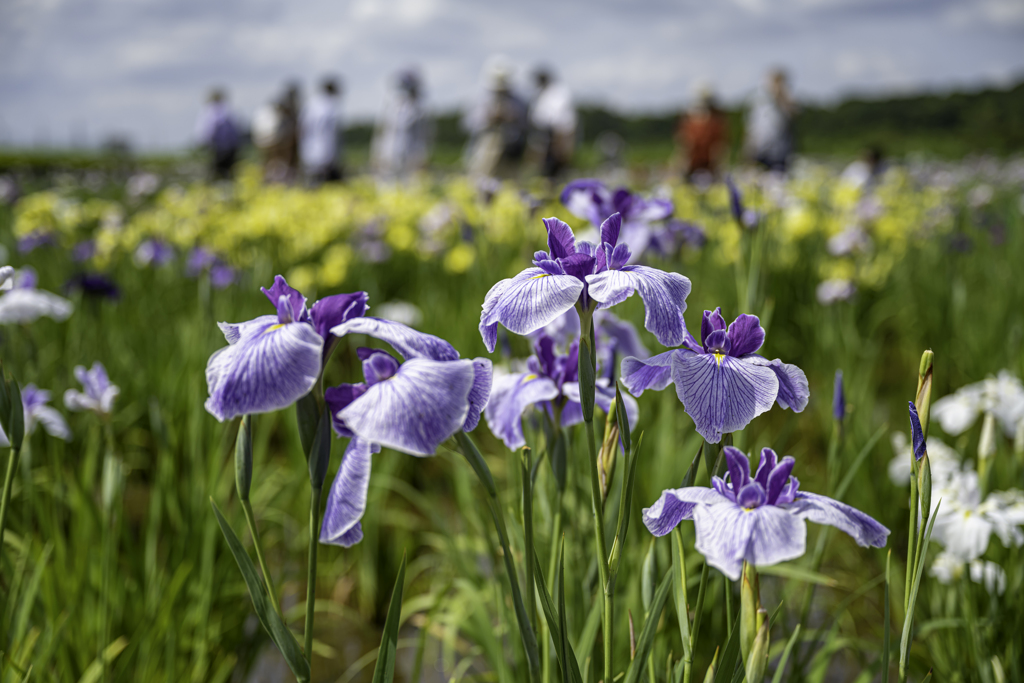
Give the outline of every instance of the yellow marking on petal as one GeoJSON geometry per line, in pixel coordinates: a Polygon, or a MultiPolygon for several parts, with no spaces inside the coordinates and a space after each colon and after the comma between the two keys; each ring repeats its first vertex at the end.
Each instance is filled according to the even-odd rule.
{"type": "Polygon", "coordinates": [[[545,273],[533,276],[528,279],[537,279],[549,276],[551,274],[545,273]]]}
{"type": "Polygon", "coordinates": [[[280,323],[267,328],[264,332],[264,334],[272,332],[284,327],[286,325],[284,324],[280,324],[280,323]]]}
{"type": "Polygon", "coordinates": [[[719,366],[721,365],[724,358],[725,358],[725,354],[717,352],[713,354],[716,361],[719,366]]]}
{"type": "Polygon", "coordinates": [[[539,377],[535,374],[530,374],[526,376],[525,376],[523,380],[525,382],[531,381],[538,378],[539,377]]]}

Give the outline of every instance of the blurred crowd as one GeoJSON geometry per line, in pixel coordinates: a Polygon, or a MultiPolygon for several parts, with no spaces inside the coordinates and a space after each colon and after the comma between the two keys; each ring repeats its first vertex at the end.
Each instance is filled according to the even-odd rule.
{"type": "MultiPolygon", "coordinates": [[[[584,137],[572,91],[549,66],[538,66],[531,72],[530,89],[517,86],[515,67],[503,57],[492,57],[482,68],[478,95],[462,114],[461,126],[467,138],[461,162],[471,178],[505,180],[536,174],[555,182],[563,180],[584,137]]],[[[266,182],[312,184],[344,180],[346,174],[340,79],[332,76],[322,78],[312,94],[304,99],[298,82],[287,83],[278,97],[256,109],[247,130],[230,108],[224,89],[213,89],[198,122],[198,141],[209,151],[210,173],[213,179],[228,179],[244,145],[249,140],[258,152],[266,182]]],[[[704,184],[720,179],[730,162],[752,164],[766,171],[786,174],[794,154],[793,120],[798,111],[785,70],[770,69],[763,83],[743,108],[742,124],[722,109],[711,85],[699,85],[690,105],[677,119],[673,168],[684,180],[704,184]]],[[[416,69],[406,69],[394,75],[372,131],[369,164],[374,175],[386,182],[405,182],[428,166],[436,127],[425,102],[423,78],[416,69]]],[[[623,164],[624,139],[610,131],[595,131],[594,148],[602,168],[612,169],[623,164]]],[[[872,149],[858,164],[871,175],[880,167],[880,152],[872,149]]]]}

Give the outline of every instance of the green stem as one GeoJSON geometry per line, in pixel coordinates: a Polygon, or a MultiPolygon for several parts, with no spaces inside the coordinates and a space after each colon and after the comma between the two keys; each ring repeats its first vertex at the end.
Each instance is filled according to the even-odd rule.
{"type": "Polygon", "coordinates": [[[909,525],[907,559],[904,600],[904,611],[906,615],[909,606],[912,578],[914,573],[915,553],[915,544],[917,533],[917,520],[918,494],[916,480],[916,471],[912,473],[910,483],[910,502],[909,525]]]}
{"type": "Polygon", "coordinates": [[[312,649],[317,565],[319,513],[321,494],[321,489],[313,487],[311,496],[310,515],[310,530],[308,560],[307,592],[304,639],[304,650],[312,670],[312,649]]]}
{"type": "Polygon", "coordinates": [[[612,603],[611,596],[607,593],[608,583],[608,571],[606,542],[604,536],[604,527],[603,510],[601,499],[599,474],[597,464],[597,455],[596,444],[594,440],[594,425],[592,419],[585,422],[585,436],[588,445],[591,476],[592,502],[592,511],[594,516],[595,530],[595,539],[600,583],[604,600],[603,623],[604,669],[604,681],[612,681],[612,616],[611,611],[612,603]]]}
{"type": "Polygon", "coordinates": [[[19,455],[17,450],[10,448],[9,455],[2,497],[2,502],[0,502],[0,553],[3,553],[3,539],[6,521],[7,513],[13,485],[13,480],[15,468],[19,455]]]}
{"type": "Polygon", "coordinates": [[[281,612],[280,606],[277,600],[273,580],[266,563],[260,537],[250,502],[246,499],[241,501],[246,520],[253,540],[256,553],[261,570],[264,576],[265,584],[267,588],[270,600],[275,610],[279,616],[283,616],[281,612]]]}
{"type": "Polygon", "coordinates": [[[537,617],[535,583],[535,557],[533,519],[533,513],[532,458],[530,450],[524,449],[521,463],[523,486],[523,517],[525,544],[526,582],[526,606],[530,621],[535,630],[538,624],[537,617]]]}
{"type": "Polygon", "coordinates": [[[723,575],[723,582],[725,590],[725,600],[727,624],[727,633],[732,633],[733,625],[733,616],[731,604],[732,603],[731,582],[728,578],[723,575]]]}

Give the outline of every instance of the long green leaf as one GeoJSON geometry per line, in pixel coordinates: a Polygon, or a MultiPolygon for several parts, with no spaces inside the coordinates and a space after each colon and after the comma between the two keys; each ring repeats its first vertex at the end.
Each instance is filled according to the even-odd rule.
{"type": "Polygon", "coordinates": [[[628,470],[622,484],[617,524],[611,554],[609,558],[609,590],[613,590],[628,528],[637,465],[644,434],[642,431],[631,451],[628,466],[628,470]]]}
{"type": "Polygon", "coordinates": [[[788,642],[779,661],[775,672],[772,679],[772,683],[781,683],[783,674],[787,663],[793,649],[799,637],[802,625],[798,624],[795,629],[788,642]]]}
{"type": "Polygon", "coordinates": [[[884,606],[883,645],[881,661],[882,675],[882,683],[888,683],[889,677],[891,640],[890,625],[890,574],[891,548],[887,554],[886,568],[885,573],[884,606]]]}
{"type": "Polygon", "coordinates": [[[404,590],[406,563],[406,555],[404,554],[394,586],[373,676],[372,683],[393,683],[398,640],[398,633],[401,621],[402,598],[404,590]]]}
{"type": "Polygon", "coordinates": [[[671,534],[673,586],[673,593],[683,650],[684,661],[691,662],[692,658],[690,638],[690,626],[687,601],[685,563],[684,550],[680,530],[677,526],[671,534]]]}
{"type": "Polygon", "coordinates": [[[794,564],[784,563],[777,565],[758,567],[758,572],[763,575],[771,575],[807,583],[811,583],[831,587],[836,587],[839,583],[834,579],[828,576],[794,564]]]}
{"type": "MultiPolygon", "coordinates": [[[[726,681],[731,681],[739,659],[739,651],[740,651],[738,619],[734,619],[733,627],[726,645],[723,651],[716,670],[714,679],[715,683],[723,683],[726,681]]],[[[740,666],[740,670],[746,667],[740,666]]]]}
{"type": "Polygon", "coordinates": [[[223,516],[216,503],[211,496],[211,503],[219,525],[246,583],[255,610],[261,622],[273,641],[277,645],[291,670],[300,681],[310,681],[310,667],[292,633],[275,610],[269,608],[267,597],[263,584],[254,564],[233,530],[223,516]]]}
{"type": "Polygon", "coordinates": [[[661,613],[672,585],[673,572],[671,570],[666,573],[657,590],[648,615],[637,643],[636,654],[627,671],[624,683],[638,683],[648,664],[648,656],[653,645],[655,634],[661,613]]]}
{"type": "MultiPolygon", "coordinates": [[[[541,601],[542,609],[551,634],[551,638],[555,645],[555,653],[560,667],[566,672],[566,660],[568,660],[569,679],[574,683],[582,683],[582,678],[577,658],[562,627],[562,620],[560,615],[564,615],[564,600],[560,602],[559,608],[560,612],[556,612],[555,606],[546,586],[543,569],[535,555],[537,586],[541,601]]],[[[560,543],[558,560],[556,566],[556,581],[562,578],[562,547],[560,543]]]]}
{"type": "Polygon", "coordinates": [[[923,541],[915,576],[913,581],[902,633],[900,653],[900,672],[904,672],[909,654],[910,636],[912,629],[913,617],[927,552],[934,523],[941,503],[941,498],[930,517],[923,541]]]}

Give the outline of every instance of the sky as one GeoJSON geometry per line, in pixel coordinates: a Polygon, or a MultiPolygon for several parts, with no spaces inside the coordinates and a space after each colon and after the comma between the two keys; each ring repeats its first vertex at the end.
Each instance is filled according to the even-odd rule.
{"type": "Polygon", "coordinates": [[[1024,0],[514,0],[133,0],[0,0],[0,146],[94,146],[114,133],[128,138],[137,149],[171,149],[192,143],[196,116],[211,85],[227,87],[233,107],[243,119],[278,93],[286,79],[297,79],[308,92],[324,74],[338,74],[344,83],[343,115],[350,121],[371,118],[379,110],[398,70],[415,65],[422,73],[431,108],[443,110],[465,105],[481,93],[481,67],[491,55],[503,54],[516,69],[525,92],[531,70],[541,63],[551,66],[580,101],[603,104],[626,112],[663,111],[686,104],[701,84],[710,84],[727,103],[750,96],[770,65],[786,66],[799,98],[824,103],[853,94],[864,96],[1006,85],[1024,78],[1024,0]]]}

